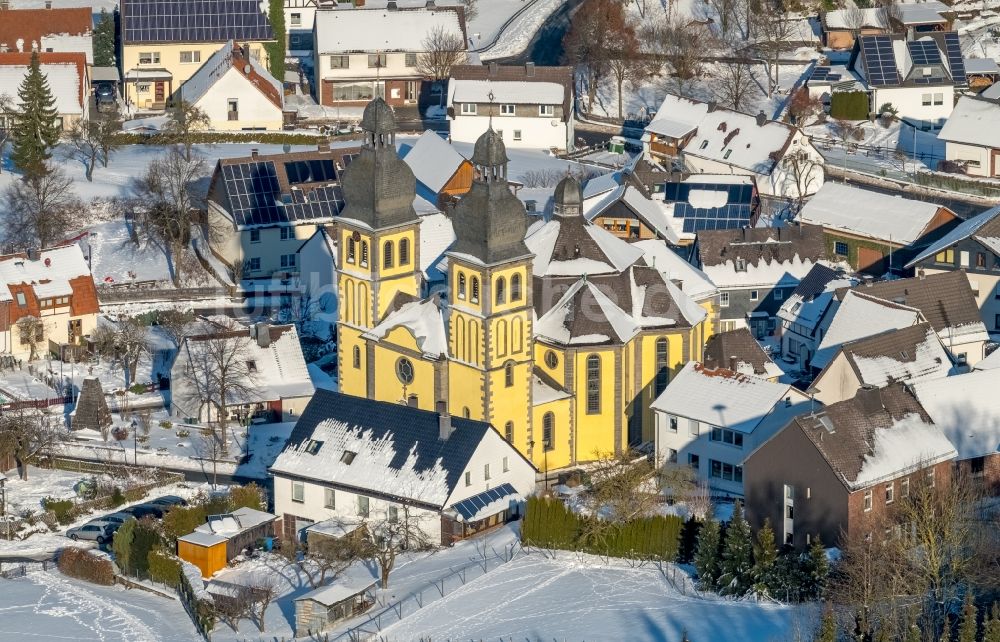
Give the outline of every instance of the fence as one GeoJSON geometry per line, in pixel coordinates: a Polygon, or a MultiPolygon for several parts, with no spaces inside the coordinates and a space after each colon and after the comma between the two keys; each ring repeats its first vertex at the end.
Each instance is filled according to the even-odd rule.
{"type": "Polygon", "coordinates": [[[161,287],[155,288],[118,288],[98,287],[98,298],[102,304],[159,301],[171,301],[222,298],[230,298],[230,292],[226,288],[216,287],[168,288],[161,287]]]}
{"type": "Polygon", "coordinates": [[[335,642],[340,641],[355,642],[380,640],[379,632],[384,628],[420,610],[427,604],[444,597],[472,580],[482,576],[514,559],[523,550],[519,542],[505,547],[501,553],[491,547],[488,551],[483,543],[482,556],[433,580],[417,592],[394,602],[386,603],[378,599],[381,609],[368,615],[365,621],[338,634],[323,637],[325,642],[335,642]]]}

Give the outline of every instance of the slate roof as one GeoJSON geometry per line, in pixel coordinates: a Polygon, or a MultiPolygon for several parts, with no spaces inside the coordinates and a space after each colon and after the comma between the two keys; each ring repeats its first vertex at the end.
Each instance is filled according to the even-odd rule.
{"type": "Polygon", "coordinates": [[[826,249],[822,227],[810,225],[800,225],[777,228],[743,228],[739,230],[706,230],[698,232],[697,238],[699,259],[703,266],[714,266],[741,258],[752,264],[757,264],[762,260],[769,263],[790,261],[795,255],[816,260],[826,257],[826,249]]]}
{"type": "Polygon", "coordinates": [[[924,408],[900,383],[881,389],[859,390],[856,397],[827,406],[818,412],[799,416],[791,422],[799,427],[849,490],[855,491],[883,480],[891,479],[924,466],[953,458],[956,452],[938,427],[934,426],[924,408]]]}
{"type": "Polygon", "coordinates": [[[839,351],[839,347],[843,344],[884,332],[911,326],[926,320],[918,309],[869,295],[859,290],[848,290],[837,308],[820,341],[811,362],[813,368],[824,368],[839,351]]]}
{"type": "Polygon", "coordinates": [[[947,234],[936,241],[904,267],[910,268],[963,240],[970,238],[975,239],[986,247],[1000,254],[1000,218],[1000,206],[995,206],[965,221],[953,229],[947,234]]]}
{"type": "Polygon", "coordinates": [[[273,31],[265,13],[267,5],[255,0],[121,0],[121,34],[125,45],[144,43],[183,43],[224,42],[231,39],[239,42],[275,40],[273,31]]]}
{"type": "MultiPolygon", "coordinates": [[[[705,345],[703,361],[710,366],[717,366],[731,369],[730,361],[734,356],[738,365],[747,364],[752,370],[752,374],[769,377],[775,374],[774,369],[776,365],[763,349],[747,328],[741,328],[730,331],[718,333],[710,337],[705,345]]],[[[736,367],[736,372],[742,372],[742,368],[736,367]]]]}
{"type": "Polygon", "coordinates": [[[410,500],[441,508],[458,484],[473,455],[491,427],[489,423],[451,416],[453,431],[447,440],[439,439],[439,413],[419,409],[396,403],[382,402],[321,389],[314,395],[296,424],[286,446],[270,469],[274,473],[316,480],[347,488],[353,488],[410,500]],[[351,465],[340,461],[346,448],[359,448],[351,465]]]}
{"type": "Polygon", "coordinates": [[[940,341],[928,323],[921,323],[912,326],[886,332],[845,344],[840,349],[863,385],[882,387],[895,382],[913,383],[926,380],[947,377],[952,367],[951,361],[940,341]]]}
{"type": "Polygon", "coordinates": [[[982,321],[979,308],[967,277],[962,271],[950,271],[917,277],[871,283],[858,286],[854,289],[869,295],[877,297],[920,310],[924,317],[939,334],[961,326],[980,325],[982,321]]]}
{"type": "Polygon", "coordinates": [[[936,424],[940,426],[963,459],[993,454],[1000,452],[1000,406],[996,402],[996,394],[1000,387],[1000,370],[977,371],[937,380],[922,382],[914,386],[914,393],[936,424]]]}

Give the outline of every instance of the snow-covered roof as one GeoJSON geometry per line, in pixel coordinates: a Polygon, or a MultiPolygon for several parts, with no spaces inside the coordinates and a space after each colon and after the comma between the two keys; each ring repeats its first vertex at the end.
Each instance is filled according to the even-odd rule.
{"type": "Polygon", "coordinates": [[[452,416],[450,420],[452,429],[447,439],[440,439],[439,413],[422,410],[402,404],[377,401],[321,389],[317,391],[299,419],[286,446],[269,470],[274,474],[314,480],[340,487],[412,501],[443,508],[484,439],[493,428],[488,423],[452,416]]]}
{"type": "Polygon", "coordinates": [[[642,255],[641,251],[597,225],[581,221],[568,221],[559,217],[554,217],[547,221],[538,221],[528,229],[524,242],[533,255],[533,276],[575,276],[620,273],[638,261],[642,255]],[[587,236],[581,239],[595,245],[598,251],[587,253],[567,252],[559,253],[557,245],[563,231],[576,235],[580,227],[587,236]],[[572,226],[569,230],[563,230],[564,225],[572,226]]]}
{"type": "Polygon", "coordinates": [[[1000,104],[992,100],[985,100],[978,97],[961,96],[938,135],[939,140],[983,147],[1000,148],[1000,129],[996,125],[1000,120],[1000,104]]]}
{"type": "Polygon", "coordinates": [[[989,369],[915,384],[914,393],[933,420],[944,432],[958,452],[959,458],[963,459],[991,454],[1000,451],[1000,406],[996,402],[996,394],[1000,387],[1000,369],[989,369]]]}
{"type": "MultiPolygon", "coordinates": [[[[55,101],[55,109],[58,114],[73,115],[81,114],[83,110],[83,94],[87,92],[80,89],[86,82],[81,75],[80,65],[72,61],[44,62],[44,57],[39,69],[45,76],[55,101]]],[[[17,97],[19,88],[30,68],[22,61],[8,63],[4,58],[12,54],[0,54],[0,95],[5,94],[12,97],[17,97]]],[[[51,59],[54,53],[46,56],[51,59]]],[[[13,54],[19,56],[23,54],[13,54]]]]}
{"type": "Polygon", "coordinates": [[[436,358],[447,355],[448,347],[448,338],[443,312],[437,299],[432,297],[427,299],[408,302],[386,316],[382,322],[363,335],[367,338],[381,340],[392,330],[399,327],[405,328],[413,335],[419,349],[430,358],[436,358]]]}
{"type": "Polygon", "coordinates": [[[926,2],[896,3],[895,7],[898,11],[898,17],[901,23],[905,25],[925,24],[934,23],[944,23],[948,21],[940,14],[951,11],[948,6],[940,2],[931,0],[926,2]]]}
{"type": "Polygon", "coordinates": [[[561,105],[564,99],[565,91],[563,86],[559,83],[540,81],[536,82],[526,81],[480,80],[451,80],[449,88],[451,103],[476,103],[561,105]]]}
{"type": "Polygon", "coordinates": [[[41,299],[81,295],[79,299],[73,299],[74,314],[83,314],[97,311],[96,291],[87,262],[79,245],[73,244],[60,247],[42,250],[35,261],[22,254],[0,257],[0,282],[6,287],[0,287],[0,301],[13,301],[15,292],[27,290],[34,293],[36,298],[41,299]]]}
{"type": "Polygon", "coordinates": [[[771,287],[794,287],[818,264],[825,264],[826,248],[821,227],[808,225],[791,225],[779,228],[746,228],[731,230],[705,230],[699,232],[697,242],[698,258],[702,269],[720,289],[758,286],[771,287]]]}
{"type": "Polygon", "coordinates": [[[679,284],[682,291],[694,300],[699,301],[718,295],[719,291],[717,287],[705,273],[692,265],[661,240],[652,239],[637,242],[632,244],[643,252],[643,258],[646,264],[657,269],[664,277],[679,284]]]}
{"type": "Polygon", "coordinates": [[[403,159],[413,172],[417,180],[435,194],[439,193],[459,169],[466,159],[438,134],[432,130],[426,130],[408,151],[403,159]]]}
{"type": "Polygon", "coordinates": [[[583,196],[585,201],[616,190],[622,183],[622,176],[621,172],[610,172],[589,179],[583,187],[583,196]]]}
{"type": "Polygon", "coordinates": [[[889,331],[912,326],[925,320],[918,309],[887,301],[852,290],[846,293],[835,314],[830,325],[819,344],[811,363],[813,368],[824,368],[836,354],[842,344],[889,331]]]}
{"type": "Polygon", "coordinates": [[[354,532],[363,525],[362,520],[350,521],[335,517],[311,524],[305,529],[307,533],[314,533],[335,538],[339,538],[354,532]]]}
{"type": "Polygon", "coordinates": [[[671,216],[673,205],[665,204],[661,198],[648,198],[634,185],[622,185],[614,191],[605,193],[605,198],[592,198],[596,205],[589,206],[585,201],[585,215],[588,221],[600,216],[608,216],[612,218],[624,218],[631,214],[647,225],[659,236],[674,244],[678,244],[679,236],[672,223],[671,216]],[[625,208],[626,211],[620,213],[618,208],[625,208]]]}
{"type": "Polygon", "coordinates": [[[946,377],[953,368],[948,354],[934,330],[926,322],[917,325],[888,332],[843,345],[841,350],[858,375],[861,384],[883,387],[893,382],[913,383],[946,377]]]}
{"type": "Polygon", "coordinates": [[[178,540],[204,547],[209,547],[226,542],[227,538],[210,532],[206,532],[199,530],[195,530],[194,532],[177,538],[178,540]]]}
{"type": "MultiPolygon", "coordinates": [[[[860,26],[855,24],[851,9],[840,9],[827,11],[823,15],[823,23],[827,30],[835,30],[854,29],[860,26]]],[[[886,28],[888,25],[882,10],[878,8],[867,8],[861,9],[862,15],[861,26],[865,27],[886,28]]]]}
{"type": "Polygon", "coordinates": [[[216,83],[231,72],[244,79],[269,101],[280,109],[283,104],[283,90],[281,85],[254,56],[244,56],[233,40],[229,40],[208,59],[180,88],[181,95],[186,102],[195,104],[205,97],[216,83]]]}
{"type": "Polygon", "coordinates": [[[869,486],[878,482],[897,477],[900,473],[954,458],[958,454],[939,426],[925,421],[916,414],[909,414],[894,422],[891,426],[876,428],[871,441],[871,451],[866,454],[861,470],[853,482],[854,487],[859,488],[869,486]]]}
{"type": "Polygon", "coordinates": [[[703,102],[668,94],[658,109],[654,118],[645,128],[645,132],[679,140],[698,128],[699,124],[708,112],[708,104],[703,102]]]}
{"type": "Polygon", "coordinates": [[[581,278],[573,284],[556,305],[538,320],[534,327],[535,334],[561,344],[567,345],[588,344],[615,342],[625,343],[638,333],[640,326],[632,317],[619,307],[593,283],[581,278]],[[602,333],[574,334],[567,322],[570,315],[575,314],[579,306],[576,299],[581,290],[585,291],[597,305],[603,319],[614,333],[614,337],[602,333]]]}
{"type": "Polygon", "coordinates": [[[880,240],[887,240],[900,245],[910,245],[920,239],[940,209],[948,210],[939,204],[909,199],[846,185],[842,183],[826,182],[805,204],[797,217],[800,222],[820,225],[827,229],[846,232],[880,240]]]}
{"type": "Polygon", "coordinates": [[[4,8],[0,25],[0,44],[6,45],[9,51],[16,51],[29,53],[35,49],[42,52],[84,52],[88,64],[93,64],[93,38],[92,33],[93,15],[89,6],[73,7],[23,8],[4,8]]]}
{"type": "Polygon", "coordinates": [[[857,280],[850,277],[841,276],[833,269],[823,264],[817,264],[802,280],[778,311],[777,316],[783,320],[800,325],[810,335],[833,301],[835,292],[842,288],[851,288],[857,284],[857,280]]]}
{"type": "Polygon", "coordinates": [[[1000,74],[1000,66],[997,61],[991,58],[965,58],[964,61],[966,72],[969,74],[1000,74]]]}
{"type": "Polygon", "coordinates": [[[316,602],[324,606],[329,607],[355,596],[372,587],[379,579],[378,573],[375,566],[362,562],[356,562],[343,572],[337,576],[331,584],[317,589],[295,598],[295,601],[308,600],[316,602]]]}
{"type": "Polygon", "coordinates": [[[984,358],[978,361],[973,367],[974,370],[990,370],[1000,368],[1000,349],[995,349],[984,358]]]}
{"type": "Polygon", "coordinates": [[[920,254],[908,263],[905,267],[909,268],[933,256],[960,241],[970,238],[976,239],[988,247],[993,243],[1000,251],[1000,237],[978,233],[1000,215],[1000,206],[996,206],[966,220],[951,230],[945,235],[930,245],[920,254]]]}
{"type": "Polygon", "coordinates": [[[790,405],[804,400],[805,396],[788,384],[775,383],[763,378],[739,373],[723,368],[713,369],[692,360],[670,382],[664,391],[651,405],[653,409],[670,414],[749,434],[780,404],[784,405],[787,398],[790,405]]]}
{"type": "Polygon", "coordinates": [[[439,267],[444,254],[457,238],[450,217],[442,213],[436,213],[421,216],[420,225],[420,269],[429,280],[437,280],[443,277],[443,272],[439,267]]]}
{"type": "Polygon", "coordinates": [[[532,401],[533,405],[540,405],[571,397],[570,393],[560,388],[556,387],[555,383],[539,376],[537,373],[532,377],[532,401]]]}
{"type": "Polygon", "coordinates": [[[441,29],[445,33],[457,36],[465,43],[465,37],[458,12],[451,10],[438,10],[416,9],[410,10],[354,9],[353,10],[317,11],[315,20],[316,48],[319,54],[362,52],[422,52],[426,50],[425,39],[435,30],[441,29]]]}

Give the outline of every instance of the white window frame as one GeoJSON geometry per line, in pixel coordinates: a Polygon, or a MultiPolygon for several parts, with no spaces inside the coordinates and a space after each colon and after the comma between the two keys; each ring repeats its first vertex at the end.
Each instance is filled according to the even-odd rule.
{"type": "Polygon", "coordinates": [[[870,488],[864,492],[864,512],[871,512],[873,508],[873,492],[870,488]]]}
{"type": "Polygon", "coordinates": [[[728,292],[720,292],[720,307],[727,308],[730,306],[730,296],[728,292]]]}
{"type": "Polygon", "coordinates": [[[505,116],[516,116],[516,104],[505,103],[500,105],[500,115],[505,116]]]}
{"type": "Polygon", "coordinates": [[[539,105],[539,117],[554,117],[554,105],[539,105]]]}
{"type": "Polygon", "coordinates": [[[160,64],[161,57],[159,51],[150,51],[148,52],[140,52],[138,55],[138,65],[149,65],[160,64]]]}
{"type": "Polygon", "coordinates": [[[302,13],[290,13],[290,27],[302,27],[302,13]]]}
{"type": "Polygon", "coordinates": [[[758,301],[759,299],[759,290],[754,289],[749,291],[749,297],[751,301],[758,301]]]}
{"type": "Polygon", "coordinates": [[[522,130],[519,130],[515,129],[514,131],[513,129],[513,139],[516,143],[517,142],[522,140],[522,130]]]}
{"type": "Polygon", "coordinates": [[[188,51],[181,51],[179,54],[179,62],[182,64],[201,64],[201,50],[190,50],[188,51]],[[184,60],[186,56],[188,59],[184,60]]]}
{"type": "Polygon", "coordinates": [[[292,481],[291,484],[291,501],[295,503],[304,503],[304,482],[292,481]]]}
{"type": "Polygon", "coordinates": [[[470,115],[474,116],[477,115],[477,103],[461,103],[461,115],[470,115]]]}

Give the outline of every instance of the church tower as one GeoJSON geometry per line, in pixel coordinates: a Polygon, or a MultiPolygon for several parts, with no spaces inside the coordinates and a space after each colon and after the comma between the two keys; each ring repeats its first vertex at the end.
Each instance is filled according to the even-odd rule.
{"type": "Polygon", "coordinates": [[[382,319],[398,296],[417,298],[420,286],[419,255],[419,218],[413,207],[416,190],[416,180],[408,165],[399,158],[395,145],[396,124],[392,110],[382,98],[375,98],[366,106],[361,123],[365,138],[361,152],[344,171],[342,185],[346,205],[336,219],[338,242],[338,361],[341,389],[344,393],[374,398],[373,348],[362,336],[382,319]]]}
{"type": "Polygon", "coordinates": [[[532,395],[532,255],[524,243],[528,220],[523,204],[512,194],[507,182],[507,155],[501,136],[491,128],[476,141],[472,160],[476,174],[471,190],[460,200],[452,215],[457,239],[447,254],[449,258],[448,276],[451,312],[449,320],[450,357],[448,382],[450,413],[490,422],[523,453],[528,451],[532,395]]]}

